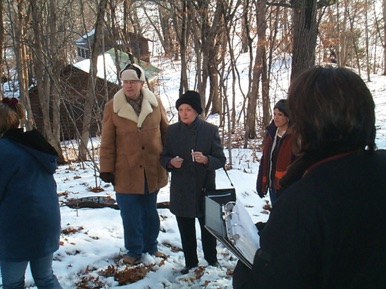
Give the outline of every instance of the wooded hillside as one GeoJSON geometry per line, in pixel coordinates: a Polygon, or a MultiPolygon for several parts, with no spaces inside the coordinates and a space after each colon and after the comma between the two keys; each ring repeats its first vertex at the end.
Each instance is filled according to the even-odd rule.
{"type": "MultiPolygon", "coordinates": [[[[280,78],[280,65],[291,66],[291,79],[308,67],[325,62],[355,68],[364,79],[371,81],[371,73],[386,74],[386,49],[385,45],[386,25],[386,0],[250,0],[228,1],[222,0],[198,1],[188,0],[128,1],[112,0],[3,0],[1,4],[0,39],[1,43],[0,70],[3,82],[10,81],[17,84],[15,90],[28,111],[27,129],[35,125],[29,91],[34,86],[39,99],[44,134],[52,145],[61,153],[60,139],[63,133],[60,122],[62,111],[59,106],[67,99],[68,83],[63,85],[62,73],[65,67],[79,61],[75,41],[81,37],[93,37],[82,48],[83,57],[90,59],[90,72],[84,84],[87,89],[84,98],[82,127],[78,134],[80,144],[79,159],[83,160],[90,157],[86,144],[89,140],[91,123],[101,121],[100,104],[97,100],[97,58],[107,50],[114,49],[116,72],[120,71],[120,51],[128,54],[131,62],[158,57],[168,58],[181,63],[180,94],[189,89],[197,90],[202,97],[203,116],[218,112],[225,133],[232,134],[238,125],[243,127],[244,143],[259,136],[261,129],[271,120],[271,104],[278,98],[286,95],[286,87],[277,87],[275,79],[280,78]],[[241,85],[237,62],[241,54],[249,54],[248,85],[241,85]],[[244,101],[241,112],[236,110],[235,93],[243,93],[244,101]],[[150,51],[144,51],[147,39],[150,51]]],[[[106,101],[109,93],[107,80],[104,78],[106,101]]]]}

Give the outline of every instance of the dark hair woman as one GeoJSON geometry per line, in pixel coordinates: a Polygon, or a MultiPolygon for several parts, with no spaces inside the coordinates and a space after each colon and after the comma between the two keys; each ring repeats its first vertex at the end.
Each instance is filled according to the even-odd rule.
{"type": "Polygon", "coordinates": [[[375,107],[372,96],[363,80],[354,72],[346,68],[327,66],[316,66],[304,72],[292,82],[289,91],[288,104],[295,142],[295,147],[300,156],[289,168],[287,174],[293,176],[289,186],[277,202],[264,228],[259,232],[261,248],[256,252],[252,272],[239,263],[234,271],[234,289],[245,288],[283,288],[356,289],[360,288],[377,289],[384,288],[386,283],[386,176],[386,151],[375,149],[375,107]]]}
{"type": "Polygon", "coordinates": [[[293,136],[291,132],[289,115],[287,106],[286,105],[286,99],[281,99],[275,104],[273,112],[273,121],[266,127],[266,131],[263,143],[263,152],[260,162],[256,185],[256,190],[262,199],[269,191],[269,194],[272,207],[280,195],[283,188],[278,181],[286,174],[287,169],[291,163],[295,160],[295,156],[292,151],[293,136]]]}

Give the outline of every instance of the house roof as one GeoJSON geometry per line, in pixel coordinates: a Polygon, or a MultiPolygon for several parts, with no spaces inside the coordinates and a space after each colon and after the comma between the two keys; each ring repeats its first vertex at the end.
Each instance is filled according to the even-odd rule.
{"type": "Polygon", "coordinates": [[[82,36],[76,40],[75,41],[75,45],[80,47],[89,48],[89,46],[93,43],[94,39],[95,29],[92,29],[86,34],[82,36]]]}
{"type": "MultiPolygon", "coordinates": [[[[119,83],[115,61],[115,49],[111,49],[106,52],[98,56],[97,65],[97,77],[108,81],[112,83],[119,84],[119,83]]],[[[138,64],[142,67],[145,73],[146,78],[150,81],[156,78],[161,70],[147,62],[140,60],[138,64]]],[[[120,70],[124,68],[130,61],[129,55],[126,53],[118,50],[118,55],[120,70]]],[[[90,59],[86,59],[73,64],[73,66],[87,73],[91,72],[90,71],[90,59]]]]}
{"type": "MultiPolygon", "coordinates": [[[[89,49],[92,45],[94,42],[95,33],[95,29],[93,29],[88,32],[88,33],[81,36],[81,37],[74,41],[74,43],[76,46],[85,48],[89,49]]],[[[129,32],[127,33],[129,37],[134,37],[137,39],[149,41],[149,39],[141,35],[133,33],[134,32],[129,32]]],[[[105,38],[108,37],[109,33],[105,28],[104,30],[105,38]]]]}

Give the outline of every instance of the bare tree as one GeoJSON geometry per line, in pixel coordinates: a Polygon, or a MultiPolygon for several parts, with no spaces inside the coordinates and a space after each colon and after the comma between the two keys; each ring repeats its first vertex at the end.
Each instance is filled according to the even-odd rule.
{"type": "Polygon", "coordinates": [[[188,33],[189,27],[189,18],[192,16],[188,14],[187,9],[187,1],[181,0],[178,1],[170,0],[169,3],[171,10],[171,20],[174,31],[176,38],[176,42],[178,43],[178,47],[175,47],[175,59],[180,56],[181,65],[180,78],[179,95],[182,95],[185,91],[189,89],[188,80],[188,76],[187,49],[189,37],[188,33]]]}
{"type": "MultiPolygon", "coordinates": [[[[211,80],[210,98],[214,103],[218,102],[218,86],[217,63],[218,47],[217,37],[221,38],[221,34],[223,29],[222,20],[224,6],[221,0],[217,0],[212,10],[207,1],[197,1],[197,5],[190,7],[191,12],[198,16],[193,18],[192,33],[194,38],[196,58],[198,59],[197,64],[197,70],[196,77],[198,90],[201,96],[201,100],[202,104],[205,104],[207,83],[208,79],[211,80]]],[[[213,112],[219,112],[219,106],[213,108],[213,112]]]]}
{"type": "MultiPolygon", "coordinates": [[[[247,138],[252,139],[256,138],[256,114],[257,98],[259,94],[259,83],[264,71],[266,68],[266,30],[267,26],[265,17],[266,13],[267,1],[265,0],[257,0],[256,5],[256,10],[257,12],[256,17],[258,40],[255,54],[255,61],[253,69],[253,76],[252,87],[248,96],[248,105],[247,114],[246,129],[245,129],[247,138]]],[[[268,99],[266,96],[266,100],[268,99]]]]}
{"type": "MultiPolygon", "coordinates": [[[[276,80],[282,72],[279,67],[290,65],[287,55],[292,59],[292,78],[311,65],[334,58],[341,65],[349,65],[367,72],[380,66],[376,63],[376,50],[370,50],[381,42],[383,47],[383,61],[379,58],[378,63],[386,63],[385,26],[386,10],[384,0],[382,7],[383,17],[376,17],[376,24],[374,29],[369,21],[366,25],[367,32],[362,26],[376,8],[375,1],[364,10],[367,0],[350,1],[322,0],[239,0],[232,1],[214,0],[205,1],[169,0],[136,1],[104,0],[97,4],[94,0],[16,0],[4,0],[0,9],[3,9],[1,25],[0,40],[5,43],[3,35],[12,40],[16,55],[16,66],[20,84],[20,96],[26,107],[30,110],[28,90],[33,79],[39,90],[39,99],[44,121],[44,133],[52,144],[60,151],[60,105],[66,97],[60,75],[63,67],[75,60],[75,54],[71,45],[72,41],[87,33],[91,28],[95,27],[95,42],[92,48],[90,75],[85,103],[83,114],[83,128],[79,133],[81,153],[79,159],[87,159],[90,121],[101,119],[101,110],[95,99],[96,60],[106,37],[122,40],[122,45],[115,45],[117,74],[120,68],[119,50],[126,48],[126,52],[134,52],[128,49],[132,44],[128,36],[129,32],[161,41],[165,56],[181,61],[179,95],[188,89],[197,89],[201,94],[204,114],[219,113],[221,125],[232,133],[236,131],[237,124],[245,129],[244,147],[248,144],[248,139],[257,137],[256,132],[267,125],[271,119],[271,103],[278,95],[285,94],[287,87],[279,87],[276,80]],[[245,67],[249,83],[241,83],[238,59],[243,53],[248,53],[250,63],[245,67]],[[241,109],[236,108],[236,94],[242,94],[243,101],[241,109]],[[189,71],[196,71],[195,76],[189,71]]],[[[1,53],[0,74],[4,71],[3,65],[10,65],[1,53]]],[[[107,80],[105,81],[104,94],[108,100],[107,80]]],[[[32,116],[29,125],[33,126],[32,116]]],[[[137,55],[130,60],[136,61],[137,55]]],[[[386,74],[385,64],[382,71],[386,74]]]]}
{"type": "Polygon", "coordinates": [[[29,62],[28,58],[27,35],[27,25],[30,19],[30,15],[27,11],[27,4],[23,0],[19,0],[15,3],[8,0],[6,3],[7,7],[6,11],[8,16],[10,33],[12,38],[16,61],[17,78],[19,85],[19,94],[20,100],[26,108],[27,112],[27,120],[26,124],[27,129],[31,129],[34,125],[33,116],[29,100],[28,91],[30,77],[28,68],[29,62]]]}
{"type": "Polygon", "coordinates": [[[85,100],[84,107],[84,113],[82,130],[81,135],[81,141],[79,151],[79,156],[80,160],[86,160],[88,155],[88,151],[87,146],[89,141],[90,133],[90,127],[92,118],[92,114],[94,106],[96,102],[96,95],[95,91],[97,70],[98,56],[100,49],[104,33],[103,29],[104,25],[104,18],[106,10],[107,4],[107,0],[101,0],[98,6],[97,12],[97,16],[95,26],[95,31],[94,42],[91,51],[90,67],[90,71],[88,83],[88,91],[87,96],[85,100]]]}
{"type": "Polygon", "coordinates": [[[176,55],[174,52],[173,44],[175,39],[175,34],[172,25],[171,21],[172,17],[171,12],[171,8],[168,2],[162,3],[161,0],[158,4],[157,14],[159,15],[158,19],[154,19],[153,15],[149,13],[149,8],[143,6],[143,12],[145,15],[151,26],[154,30],[164,50],[166,56],[172,57],[176,55]]]}
{"type": "Polygon", "coordinates": [[[365,5],[364,13],[365,17],[365,46],[366,56],[365,54],[366,61],[365,59],[366,65],[366,72],[367,80],[370,81],[371,81],[370,74],[371,68],[369,60],[370,55],[369,48],[369,40],[370,34],[369,36],[368,21],[368,1],[366,0],[364,5],[365,5]]]}
{"type": "MultiPolygon", "coordinates": [[[[224,35],[223,35],[227,42],[227,47],[223,43],[222,48],[219,52],[221,65],[218,67],[220,78],[220,93],[223,99],[223,114],[227,116],[228,121],[229,147],[231,144],[230,134],[234,134],[236,130],[236,123],[240,121],[236,117],[236,88],[239,88],[240,92],[239,92],[243,97],[243,104],[242,109],[239,114],[239,118],[245,117],[245,104],[247,100],[247,96],[243,91],[243,87],[240,81],[240,73],[238,69],[237,62],[239,55],[236,51],[234,43],[238,43],[237,38],[241,43],[241,54],[245,51],[244,44],[245,38],[246,38],[248,47],[247,52],[250,51],[250,42],[249,31],[248,10],[249,0],[239,2],[240,6],[226,6],[224,10],[224,35]],[[236,32],[237,29],[234,23],[241,19],[241,20],[245,25],[245,30],[240,37],[236,32]],[[225,88],[227,87],[227,81],[231,82],[231,94],[228,95],[225,88]],[[243,13],[237,16],[237,12],[241,5],[243,13]],[[244,32],[249,36],[244,35],[244,32]],[[225,57],[228,56],[229,60],[225,57]]],[[[220,121],[222,121],[226,118],[222,116],[220,121]]],[[[249,86],[245,88],[249,91],[249,86]]],[[[224,126],[225,122],[221,122],[224,126]]]]}
{"type": "Polygon", "coordinates": [[[241,34],[242,48],[242,52],[244,53],[248,52],[249,48],[250,32],[250,25],[249,20],[250,8],[249,10],[250,1],[248,0],[244,0],[242,4],[242,10],[241,26],[241,34]]]}
{"type": "Polygon", "coordinates": [[[293,37],[292,48],[292,59],[291,78],[295,78],[299,73],[315,64],[315,51],[318,27],[317,16],[317,9],[323,7],[333,5],[336,0],[294,0],[290,1],[284,1],[272,2],[268,5],[275,5],[292,8],[293,37]]]}
{"type": "Polygon", "coordinates": [[[382,8],[383,14],[383,20],[384,18],[383,25],[383,49],[384,47],[383,54],[383,67],[384,67],[383,71],[383,75],[386,75],[386,0],[383,0],[382,8]]]}
{"type": "Polygon", "coordinates": [[[317,0],[294,0],[292,3],[292,8],[293,14],[292,18],[293,24],[293,34],[292,65],[291,78],[294,78],[304,70],[314,65],[315,61],[315,50],[317,34],[316,16],[317,8],[317,0]]]}
{"type": "Polygon", "coordinates": [[[56,34],[56,23],[54,11],[48,9],[55,9],[55,3],[51,2],[52,6],[47,7],[40,1],[30,1],[29,5],[30,5],[32,13],[32,22],[33,40],[31,44],[32,56],[34,67],[34,71],[38,92],[40,106],[43,116],[43,133],[47,139],[54,147],[61,156],[61,147],[59,141],[59,108],[58,93],[51,94],[52,89],[54,86],[52,80],[52,71],[54,63],[50,60],[52,45],[56,48],[56,44],[51,44],[51,41],[56,41],[51,36],[56,34]],[[55,117],[54,122],[51,122],[50,113],[50,103],[52,106],[53,116],[55,117]],[[54,95],[55,99],[51,99],[54,95]]]}

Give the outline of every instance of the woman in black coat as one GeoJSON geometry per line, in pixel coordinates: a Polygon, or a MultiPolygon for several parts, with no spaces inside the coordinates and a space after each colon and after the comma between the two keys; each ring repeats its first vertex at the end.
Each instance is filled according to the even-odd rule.
{"type": "Polygon", "coordinates": [[[203,120],[199,116],[202,111],[200,96],[196,91],[188,91],[177,100],[176,105],[179,115],[180,121],[168,127],[166,142],[161,157],[161,163],[171,174],[170,197],[170,210],[176,217],[180,233],[185,259],[185,266],[180,272],[184,274],[198,265],[195,219],[199,218],[204,256],[209,265],[218,266],[216,246],[216,239],[205,229],[204,202],[204,189],[210,190],[215,189],[215,170],[225,165],[226,159],[219,136],[217,127],[203,120]]]}
{"type": "Polygon", "coordinates": [[[289,87],[288,106],[294,132],[295,145],[300,156],[288,169],[285,181],[287,187],[275,205],[265,226],[260,232],[260,248],[255,255],[252,271],[248,269],[239,262],[234,272],[233,279],[233,289],[247,288],[268,289],[357,289],[361,288],[372,289],[386,288],[386,150],[375,150],[375,122],[374,103],[370,92],[361,78],[350,70],[339,67],[314,67],[303,73],[289,87]]]}

